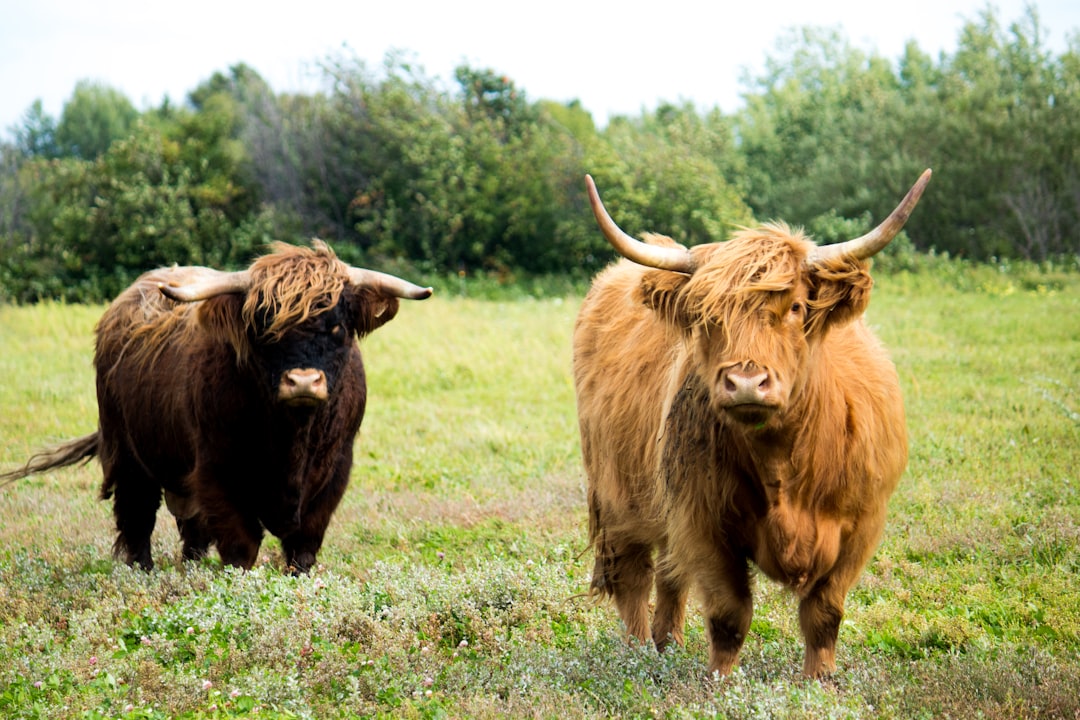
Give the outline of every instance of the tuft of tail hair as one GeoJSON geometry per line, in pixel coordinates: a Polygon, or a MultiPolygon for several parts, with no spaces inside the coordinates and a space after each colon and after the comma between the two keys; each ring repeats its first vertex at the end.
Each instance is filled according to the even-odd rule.
{"type": "Polygon", "coordinates": [[[15,470],[0,474],[0,488],[19,479],[50,470],[70,466],[80,462],[87,462],[99,454],[99,433],[95,432],[60,444],[34,454],[24,466],[15,470]]]}

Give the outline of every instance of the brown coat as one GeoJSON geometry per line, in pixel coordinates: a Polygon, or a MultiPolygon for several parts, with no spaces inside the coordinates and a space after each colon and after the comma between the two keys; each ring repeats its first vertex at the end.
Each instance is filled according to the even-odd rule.
{"type": "Polygon", "coordinates": [[[103,466],[102,498],[112,498],[117,531],[115,551],[129,563],[151,568],[150,540],[162,496],[175,517],[187,559],[201,557],[214,543],[224,563],[250,568],[256,560],[264,530],[280,538],[287,566],[305,572],[314,562],[331,517],[346,488],[352,464],[353,444],[366,407],[366,380],[357,340],[395,317],[399,297],[422,299],[431,293],[399,279],[343,264],[325,244],[316,241],[311,249],[278,244],[244,271],[230,274],[202,267],[171,267],[147,272],[112,302],[98,324],[95,360],[99,417],[97,431],[36,456],[23,468],[2,477],[15,478],[97,456],[103,466]]]}
{"type": "MultiPolygon", "coordinates": [[[[710,642],[710,670],[729,673],[749,629],[752,612],[750,562],[797,594],[806,648],[804,672],[814,677],[835,669],[835,646],[845,596],[867,562],[882,532],[887,502],[905,467],[907,452],[904,412],[896,372],[885,351],[862,319],[872,284],[865,261],[840,256],[815,266],[806,263],[814,244],[780,223],[738,233],[730,242],[691,248],[691,274],[648,268],[623,259],[599,274],[583,304],[574,331],[574,367],[583,456],[588,482],[590,539],[596,555],[591,591],[613,597],[630,636],[653,640],[661,650],[671,638],[681,643],[689,587],[698,588],[710,642]],[[650,633],[647,605],[655,574],[656,608],[650,633]]],[[[649,244],[675,246],[668,238],[652,236],[649,244]]]]}

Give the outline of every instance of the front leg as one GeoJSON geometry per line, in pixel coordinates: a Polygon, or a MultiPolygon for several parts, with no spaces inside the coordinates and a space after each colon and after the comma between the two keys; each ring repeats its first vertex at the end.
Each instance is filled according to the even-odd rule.
{"type": "Polygon", "coordinates": [[[186,561],[198,560],[206,556],[213,538],[201,515],[197,514],[192,517],[184,519],[176,517],[176,525],[182,541],[182,558],[186,561]]]}
{"type": "MultiPolygon", "coordinates": [[[[244,469],[236,468],[223,469],[219,471],[209,468],[199,468],[192,476],[197,491],[202,523],[196,529],[199,535],[209,535],[217,546],[222,563],[248,569],[254,566],[262,540],[263,530],[255,511],[251,506],[253,499],[233,496],[221,482],[221,477],[236,477],[232,473],[243,473],[244,469]]],[[[200,542],[192,542],[192,550],[198,549],[200,542]]],[[[185,552],[189,537],[185,536],[185,552]]]]}
{"type": "Polygon", "coordinates": [[[296,530],[280,536],[286,565],[293,573],[307,573],[314,564],[330,521],[347,487],[352,465],[351,445],[348,453],[343,453],[336,466],[330,480],[320,492],[306,500],[298,512],[298,526],[296,530]]]}
{"type": "Polygon", "coordinates": [[[214,515],[207,515],[207,524],[215,540],[223,564],[240,567],[247,570],[253,567],[257,558],[263,534],[261,526],[255,518],[246,516],[232,508],[216,508],[214,515]]]}
{"type": "Polygon", "coordinates": [[[703,608],[709,645],[709,672],[723,676],[729,674],[733,668],[750,628],[753,610],[750,575],[746,562],[728,557],[715,564],[707,577],[702,579],[703,608]]]}
{"type": "Polygon", "coordinates": [[[803,673],[806,677],[820,678],[836,671],[835,652],[839,629],[843,615],[844,592],[836,592],[824,581],[800,602],[799,613],[800,626],[806,643],[803,673]]]}
{"type": "Polygon", "coordinates": [[[684,631],[689,584],[679,575],[673,572],[666,554],[666,549],[662,547],[655,576],[656,596],[656,604],[652,626],[652,636],[657,650],[662,652],[672,639],[679,646],[684,645],[684,631]]]}
{"type": "Polygon", "coordinates": [[[836,563],[826,575],[801,596],[799,619],[806,646],[803,673],[807,677],[820,678],[834,672],[836,668],[836,645],[840,626],[843,618],[845,598],[848,591],[857,581],[879,537],[884,515],[882,511],[875,515],[869,515],[861,521],[855,532],[841,544],[836,563]]]}

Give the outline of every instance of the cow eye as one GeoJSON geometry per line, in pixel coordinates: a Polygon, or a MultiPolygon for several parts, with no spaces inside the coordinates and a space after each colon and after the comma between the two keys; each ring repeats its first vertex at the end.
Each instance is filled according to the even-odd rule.
{"type": "Polygon", "coordinates": [[[791,312],[794,314],[802,314],[804,307],[800,302],[794,302],[791,307],[791,312]]]}
{"type": "Polygon", "coordinates": [[[336,338],[340,338],[344,335],[344,331],[342,326],[339,324],[333,326],[330,331],[331,335],[336,338]]]}

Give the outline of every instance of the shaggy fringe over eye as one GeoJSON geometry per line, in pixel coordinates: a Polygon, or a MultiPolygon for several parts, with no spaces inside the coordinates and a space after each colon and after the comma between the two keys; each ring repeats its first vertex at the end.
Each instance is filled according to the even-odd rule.
{"type": "Polygon", "coordinates": [[[803,271],[803,262],[814,245],[801,231],[793,231],[784,223],[769,223],[754,229],[743,229],[734,234],[731,240],[716,245],[708,255],[697,259],[699,269],[693,274],[684,291],[688,311],[696,317],[718,323],[727,331],[731,319],[756,310],[769,302],[771,293],[786,291],[794,287],[803,271]]]}
{"type": "Polygon", "coordinates": [[[272,342],[279,340],[287,330],[336,306],[348,280],[348,268],[324,242],[315,240],[310,249],[276,242],[271,245],[272,252],[257,259],[251,266],[252,284],[243,307],[242,316],[247,327],[256,327],[256,319],[261,316],[273,318],[271,324],[262,331],[262,339],[272,342]]]}

